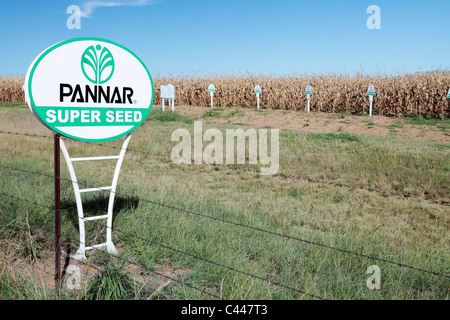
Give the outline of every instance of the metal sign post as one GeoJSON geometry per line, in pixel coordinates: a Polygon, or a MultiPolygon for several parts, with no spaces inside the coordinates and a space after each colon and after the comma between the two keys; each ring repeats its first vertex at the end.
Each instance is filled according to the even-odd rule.
{"type": "Polygon", "coordinates": [[[309,114],[310,110],[310,95],[312,94],[312,90],[310,85],[306,86],[305,93],[307,96],[307,111],[309,114]]]}
{"type": "Polygon", "coordinates": [[[120,170],[132,132],[143,123],[151,109],[154,96],[154,88],[151,76],[146,66],[133,52],[123,46],[108,40],[96,38],[75,38],[55,44],[39,54],[28,69],[24,86],[26,102],[37,119],[54,133],[55,197],[55,277],[57,293],[60,287],[61,273],[60,182],[60,151],[64,155],[69,171],[74,191],[78,214],[80,245],[73,258],[82,260],[86,259],[85,252],[91,249],[105,249],[110,253],[117,253],[112,240],[112,219],[115,196],[120,170]],[[73,165],[76,161],[117,160],[111,186],[80,189],[73,165]],[[64,142],[60,136],[87,142],[105,142],[126,136],[119,155],[98,157],[71,158],[64,142]],[[96,216],[84,216],[81,194],[102,190],[110,191],[107,214],[96,216]],[[107,219],[106,242],[99,244],[86,246],[85,222],[107,219]]]}
{"type": "Polygon", "coordinates": [[[208,92],[210,92],[211,100],[211,109],[213,106],[213,98],[215,90],[215,88],[213,84],[210,84],[208,88],[208,92]]]}
{"type": "Polygon", "coordinates": [[[372,108],[373,98],[375,95],[375,91],[374,86],[369,86],[367,93],[367,94],[369,97],[370,106],[369,111],[369,115],[372,116],[372,108]]]}
{"type": "MultiPolygon", "coordinates": [[[[448,107],[450,110],[450,88],[447,94],[448,107]]],[[[442,115],[441,117],[443,121],[444,119],[444,111],[442,108],[442,115]]]]}
{"type": "Polygon", "coordinates": [[[59,297],[59,293],[61,277],[61,250],[60,217],[60,213],[61,209],[60,202],[60,134],[56,133],[54,136],[54,186],[55,208],[55,280],[56,296],[59,297]]]}
{"type": "Polygon", "coordinates": [[[255,94],[256,92],[257,104],[257,109],[259,109],[260,101],[260,94],[262,91],[261,92],[261,87],[258,85],[256,85],[254,91],[255,94]]]}

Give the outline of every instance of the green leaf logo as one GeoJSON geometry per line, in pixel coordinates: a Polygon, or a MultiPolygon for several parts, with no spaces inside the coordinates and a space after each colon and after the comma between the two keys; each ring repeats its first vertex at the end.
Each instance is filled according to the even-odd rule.
{"type": "Polygon", "coordinates": [[[114,70],[115,65],[114,60],[110,50],[105,47],[102,48],[98,43],[95,47],[92,45],[90,46],[83,52],[81,60],[81,66],[83,73],[87,79],[91,82],[95,84],[102,84],[108,81],[112,77],[114,70]]]}

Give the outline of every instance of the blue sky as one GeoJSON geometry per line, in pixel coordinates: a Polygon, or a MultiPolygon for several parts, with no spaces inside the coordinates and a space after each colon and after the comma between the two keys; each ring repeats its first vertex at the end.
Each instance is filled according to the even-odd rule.
{"type": "Polygon", "coordinates": [[[210,74],[251,74],[290,75],[343,73],[352,75],[362,70],[367,73],[399,74],[450,68],[450,18],[450,0],[420,0],[286,0],[272,1],[258,0],[94,0],[15,0],[0,2],[0,75],[24,75],[34,58],[42,51],[57,42],[76,37],[98,37],[108,39],[124,45],[137,54],[146,64],[153,76],[175,74],[188,76],[194,73],[206,76],[210,74]],[[66,12],[69,5],[78,5],[88,17],[81,17],[81,30],[68,30],[66,23],[69,16],[66,12]],[[381,10],[381,30],[369,30],[365,24],[370,15],[366,11],[369,5],[378,5],[381,10]]]}

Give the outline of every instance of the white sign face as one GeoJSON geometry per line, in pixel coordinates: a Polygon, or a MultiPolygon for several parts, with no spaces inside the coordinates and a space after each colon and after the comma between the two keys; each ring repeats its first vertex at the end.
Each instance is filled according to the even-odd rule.
{"type": "Polygon", "coordinates": [[[208,88],[208,91],[211,92],[215,92],[215,88],[213,84],[210,84],[208,88]]]}
{"type": "Polygon", "coordinates": [[[372,96],[376,95],[375,94],[375,91],[374,86],[369,86],[367,93],[367,95],[372,96]]]}
{"type": "Polygon", "coordinates": [[[447,95],[447,99],[448,97],[450,100],[450,88],[447,95]]]}
{"type": "Polygon", "coordinates": [[[306,85],[305,94],[309,95],[313,93],[312,92],[311,86],[308,85],[307,87],[306,85]]]}
{"type": "Polygon", "coordinates": [[[254,91],[254,93],[261,93],[261,87],[258,85],[256,85],[254,91]]]}
{"type": "Polygon", "coordinates": [[[127,48],[108,40],[93,38],[77,38],[58,43],[45,50],[35,59],[27,72],[24,89],[27,103],[34,114],[49,129],[62,135],[76,140],[89,141],[107,141],[119,138],[133,131],[145,120],[152,106],[154,93],[152,79],[148,70],[141,60],[127,48]]]}
{"type": "Polygon", "coordinates": [[[167,96],[168,98],[168,93],[167,86],[160,86],[160,93],[161,99],[168,99],[167,96]]]}
{"type": "Polygon", "coordinates": [[[174,99],[175,97],[175,87],[172,85],[170,84],[166,86],[161,86],[161,99],[174,99]]]}

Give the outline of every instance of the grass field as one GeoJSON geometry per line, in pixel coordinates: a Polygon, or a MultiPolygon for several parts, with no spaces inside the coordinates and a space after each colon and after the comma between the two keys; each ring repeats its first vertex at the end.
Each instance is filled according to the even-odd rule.
{"type": "MultiPolygon", "coordinates": [[[[146,152],[128,152],[121,170],[114,222],[113,238],[122,258],[129,259],[151,270],[168,272],[177,279],[160,290],[158,296],[170,299],[208,299],[213,298],[191,287],[196,287],[227,299],[313,299],[312,295],[328,299],[448,299],[450,294],[449,278],[332,249],[338,248],[447,275],[450,271],[449,239],[450,207],[431,201],[387,195],[363,190],[276,176],[262,176],[252,170],[240,170],[230,166],[174,165],[169,157],[176,142],[169,141],[172,131],[180,127],[193,131],[193,120],[203,120],[204,130],[212,126],[224,132],[226,128],[245,128],[253,126],[251,119],[257,116],[278,117],[291,115],[278,111],[241,108],[233,114],[223,108],[216,111],[201,107],[186,107],[175,113],[153,110],[146,121],[133,135],[129,148],[146,152]],[[367,286],[367,267],[377,265],[381,271],[381,290],[370,290],[367,286]],[[322,243],[328,248],[307,242],[322,243]]],[[[387,123],[364,116],[352,121],[347,115],[320,118],[334,130],[314,128],[315,116],[302,114],[290,118],[289,123],[263,124],[258,127],[288,128],[280,132],[280,173],[359,186],[449,202],[450,148],[448,141],[449,120],[414,118],[389,119],[387,123]],[[425,130],[426,134],[413,139],[407,133],[416,129],[425,130]],[[363,125],[359,131],[351,132],[351,121],[363,125]],[[433,142],[432,135],[441,137],[433,142]]],[[[0,276],[0,298],[52,298],[54,294],[50,275],[24,279],[20,266],[47,260],[52,264],[53,210],[0,195],[0,233],[4,255],[0,276]]],[[[4,168],[13,167],[53,175],[53,142],[50,132],[39,123],[25,105],[0,105],[0,130],[49,136],[45,138],[1,134],[0,169],[1,192],[49,206],[53,206],[53,181],[50,177],[4,168]]],[[[75,201],[71,184],[62,180],[62,204],[65,212],[62,223],[63,247],[75,246],[78,238],[75,201]]],[[[109,162],[76,165],[79,181],[89,186],[109,185],[114,166],[109,162]]],[[[121,141],[107,142],[104,146],[68,141],[69,153],[79,156],[116,154],[108,146],[120,146],[121,141]]],[[[97,214],[105,209],[108,193],[82,196],[88,202],[86,212],[97,214]]],[[[129,266],[142,289],[131,298],[149,298],[144,293],[156,291],[157,280],[150,286],[144,284],[149,271],[142,273],[129,266]]],[[[90,261],[101,267],[121,264],[122,260],[92,252],[90,261]]],[[[88,242],[97,241],[105,236],[102,229],[92,222],[88,242]]],[[[80,292],[65,290],[63,294],[70,299],[83,297],[80,292]]],[[[70,178],[62,160],[62,177],[70,178]]]]}

